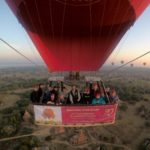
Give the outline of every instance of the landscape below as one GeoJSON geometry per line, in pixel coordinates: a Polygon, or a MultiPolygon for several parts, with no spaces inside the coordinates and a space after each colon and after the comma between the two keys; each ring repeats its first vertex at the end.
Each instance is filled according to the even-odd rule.
{"type": "Polygon", "coordinates": [[[116,72],[109,75],[107,73],[111,68],[105,68],[99,73],[98,71],[96,74],[97,76],[101,76],[106,86],[111,86],[116,89],[121,100],[117,114],[116,123],[112,125],[104,126],[77,128],[54,127],[50,127],[36,126],[34,123],[32,107],[30,100],[30,94],[32,86],[39,83],[45,83],[49,76],[49,72],[44,68],[39,68],[27,67],[23,68],[6,68],[0,69],[0,139],[16,136],[24,135],[29,134],[34,134],[31,136],[13,140],[5,141],[0,141],[0,150],[26,150],[30,149],[57,150],[116,150],[150,150],[150,81],[150,68],[127,68],[119,70],[116,72]]]}

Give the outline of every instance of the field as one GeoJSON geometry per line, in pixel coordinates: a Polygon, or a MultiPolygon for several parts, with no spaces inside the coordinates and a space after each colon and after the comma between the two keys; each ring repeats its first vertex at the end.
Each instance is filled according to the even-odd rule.
{"type": "Polygon", "coordinates": [[[38,147],[44,150],[64,150],[132,150],[150,150],[150,68],[128,68],[122,69],[112,73],[108,71],[112,68],[106,68],[102,69],[100,73],[93,73],[97,76],[101,76],[106,86],[114,87],[116,89],[121,100],[117,114],[116,123],[112,125],[92,127],[77,128],[62,128],[46,127],[38,126],[34,125],[32,107],[29,100],[31,89],[34,84],[42,83],[46,83],[49,76],[50,75],[45,68],[36,68],[28,67],[24,68],[14,68],[0,69],[0,139],[4,138],[21,135],[30,134],[35,134],[29,137],[18,139],[8,141],[0,142],[0,150],[13,150],[22,150],[35,149],[38,147]],[[79,142],[73,145],[70,141],[75,139],[73,138],[77,137],[79,142]],[[25,112],[28,112],[28,117],[24,116],[25,112]]]}

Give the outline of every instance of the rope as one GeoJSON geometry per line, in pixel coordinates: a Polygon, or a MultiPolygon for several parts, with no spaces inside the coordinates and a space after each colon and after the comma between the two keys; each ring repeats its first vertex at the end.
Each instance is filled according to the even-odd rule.
{"type": "Polygon", "coordinates": [[[117,17],[120,6],[122,0],[118,0],[120,1],[118,2],[116,10],[112,20],[112,24],[109,31],[106,41],[106,43],[110,40],[113,27],[115,23],[115,21],[117,17]]]}
{"type": "Polygon", "coordinates": [[[51,23],[52,35],[54,40],[54,27],[52,14],[52,6],[51,8],[52,3],[51,0],[49,0],[49,10],[51,23]]]}
{"type": "Polygon", "coordinates": [[[25,9],[29,18],[29,19],[31,22],[32,26],[34,30],[34,32],[37,32],[37,30],[35,26],[29,11],[27,5],[25,1],[23,1],[24,3],[25,9]]]}
{"type": "Polygon", "coordinates": [[[92,15],[91,8],[91,4],[89,4],[89,10],[90,22],[90,43],[92,47],[92,15]]]}
{"type": "MultiPolygon", "coordinates": [[[[90,0],[89,3],[89,13],[90,21],[89,19],[90,31],[90,49],[92,47],[93,43],[93,39],[92,35],[93,35],[92,22],[92,5],[90,4],[90,0]]],[[[89,66],[91,65],[88,65],[88,70],[89,70],[93,69],[89,66]]],[[[81,46],[81,41],[80,44],[81,46]]],[[[95,56],[97,56],[96,54],[95,56]]],[[[79,55],[80,55],[80,54],[79,53],[79,55]]],[[[79,65],[80,67],[80,64],[79,65]]]]}
{"type": "Polygon", "coordinates": [[[37,2],[37,0],[35,0],[35,4],[36,8],[39,21],[41,28],[42,33],[44,34],[44,30],[42,24],[42,23],[39,12],[37,2]]]}
{"type": "Polygon", "coordinates": [[[40,135],[40,133],[31,133],[33,134],[29,134],[17,136],[5,138],[0,139],[0,143],[1,142],[12,140],[18,139],[26,137],[33,136],[40,135]]]}
{"type": "Polygon", "coordinates": [[[61,35],[61,39],[63,36],[63,32],[64,26],[64,22],[66,9],[66,4],[67,0],[65,0],[64,8],[63,11],[62,22],[61,35]]]}
{"type": "Polygon", "coordinates": [[[101,36],[102,29],[104,18],[105,11],[107,0],[106,1],[104,4],[102,15],[100,22],[100,27],[99,36],[101,36]]]}
{"type": "Polygon", "coordinates": [[[4,40],[0,38],[0,42],[1,41],[4,43],[14,51],[20,55],[27,60],[32,64],[36,65],[34,66],[40,66],[34,62],[26,56],[20,52],[15,48],[9,44],[9,43],[4,40]]]}
{"type": "Polygon", "coordinates": [[[127,65],[145,56],[146,54],[147,56],[150,52],[150,51],[147,52],[141,55],[130,61],[112,70],[106,73],[109,74],[121,68],[122,68],[127,65]]]}

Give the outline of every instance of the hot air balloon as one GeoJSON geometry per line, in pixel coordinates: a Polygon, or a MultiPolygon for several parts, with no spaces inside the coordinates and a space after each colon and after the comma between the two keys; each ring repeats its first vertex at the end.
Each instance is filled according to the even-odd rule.
{"type": "Polygon", "coordinates": [[[8,5],[9,5],[18,19],[25,29],[32,40],[43,59],[51,71],[96,71],[101,67],[128,29],[133,25],[135,21],[148,5],[149,4],[149,0],[93,0],[82,1],[74,0],[76,1],[68,0],[7,0],[8,5]]]}
{"type": "Polygon", "coordinates": [[[124,64],[124,61],[123,60],[119,63],[124,64]]]}
{"type": "Polygon", "coordinates": [[[131,67],[135,66],[133,65],[135,64],[130,64],[131,67]]]}
{"type": "Polygon", "coordinates": [[[146,62],[143,62],[143,66],[146,66],[146,62]]]}
{"type": "Polygon", "coordinates": [[[114,62],[112,62],[111,64],[113,67],[114,63],[114,62]]]}
{"type": "MultiPolygon", "coordinates": [[[[103,64],[112,52],[128,29],[130,28],[148,5],[150,0],[86,0],[6,0],[8,4],[14,13],[18,20],[23,26],[39,52],[50,71],[73,71],[77,72],[82,71],[97,71],[103,64]]],[[[48,118],[49,113],[47,110],[46,121],[40,115],[48,106],[45,106],[34,105],[35,119],[36,123],[43,124],[43,119],[47,124],[56,125],[84,125],[91,124],[89,125],[114,123],[117,106],[117,104],[110,104],[104,106],[100,105],[92,106],[54,106],[49,106],[50,111],[53,117],[48,118]]],[[[100,83],[105,95],[106,93],[102,80],[89,77],[85,81],[100,83]]],[[[55,76],[53,80],[57,80],[55,76]]]]}

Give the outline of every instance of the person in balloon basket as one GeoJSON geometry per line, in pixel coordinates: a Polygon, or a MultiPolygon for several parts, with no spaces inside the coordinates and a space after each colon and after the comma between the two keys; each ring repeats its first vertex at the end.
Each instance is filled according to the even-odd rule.
{"type": "Polygon", "coordinates": [[[33,103],[38,103],[39,102],[38,91],[39,86],[37,85],[36,84],[33,88],[33,90],[30,95],[30,99],[32,102],[33,103]]]}
{"type": "Polygon", "coordinates": [[[55,94],[53,92],[50,96],[50,98],[48,102],[47,103],[47,104],[54,105],[56,104],[55,98],[55,94]]]}
{"type": "Polygon", "coordinates": [[[67,104],[68,95],[68,92],[66,87],[63,87],[63,88],[62,92],[66,101],[67,104]]]}
{"type": "Polygon", "coordinates": [[[42,83],[39,84],[38,93],[38,103],[42,103],[44,95],[44,93],[45,85],[42,83]]]}
{"type": "Polygon", "coordinates": [[[110,91],[110,95],[109,96],[110,102],[114,104],[114,103],[118,103],[119,102],[119,98],[116,92],[116,90],[112,89],[110,91]]]}
{"type": "Polygon", "coordinates": [[[72,87],[72,90],[69,92],[68,97],[69,103],[74,104],[79,104],[81,99],[81,96],[79,91],[74,84],[72,87]]]}
{"type": "Polygon", "coordinates": [[[65,105],[66,103],[66,101],[65,96],[63,92],[59,93],[58,99],[56,103],[56,105],[65,105]]]}
{"type": "Polygon", "coordinates": [[[91,99],[92,101],[91,97],[90,88],[88,87],[86,87],[84,92],[82,96],[82,104],[91,104],[91,99]]]}
{"type": "Polygon", "coordinates": [[[57,86],[53,86],[55,87],[51,90],[51,94],[54,94],[55,96],[55,103],[58,99],[59,92],[59,88],[57,86]]]}
{"type": "Polygon", "coordinates": [[[52,87],[48,84],[44,92],[44,95],[42,100],[42,104],[46,104],[50,97],[52,89],[52,87]]]}
{"type": "Polygon", "coordinates": [[[107,95],[108,95],[109,98],[110,94],[110,87],[107,87],[105,90],[107,95]]]}
{"type": "Polygon", "coordinates": [[[98,104],[102,105],[106,104],[106,102],[105,97],[102,96],[100,92],[101,91],[97,91],[95,94],[95,97],[92,101],[93,106],[94,105],[98,104]]]}
{"type": "Polygon", "coordinates": [[[100,89],[100,88],[98,84],[96,83],[93,84],[93,86],[91,82],[90,87],[91,99],[94,99],[96,95],[96,92],[101,90],[100,89]]]}

